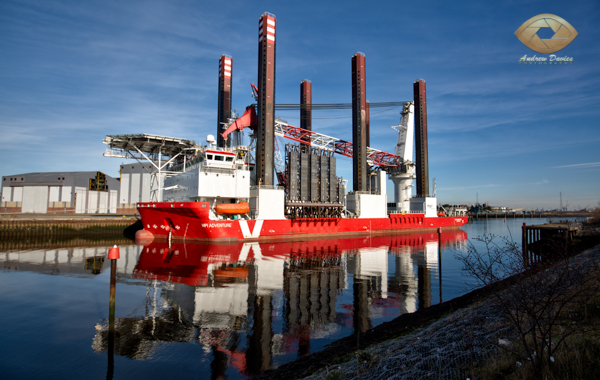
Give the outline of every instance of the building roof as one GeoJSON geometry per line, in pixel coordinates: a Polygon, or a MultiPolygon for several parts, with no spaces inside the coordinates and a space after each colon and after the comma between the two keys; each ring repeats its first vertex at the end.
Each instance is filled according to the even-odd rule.
{"type": "Polygon", "coordinates": [[[7,186],[13,187],[28,186],[82,186],[87,187],[91,181],[96,178],[98,173],[103,175],[110,189],[114,189],[118,186],[119,180],[103,173],[98,171],[84,171],[80,172],[37,172],[8,175],[2,177],[2,187],[7,186]]]}
{"type": "MultiPolygon", "coordinates": [[[[61,177],[66,176],[78,177],[81,176],[88,176],[90,175],[95,176],[99,171],[88,171],[66,172],[62,171],[60,172],[32,172],[28,173],[14,174],[3,176],[3,178],[8,177],[16,177],[23,176],[23,177],[27,176],[31,177],[32,176],[50,178],[61,176],[61,177]]],[[[105,174],[106,178],[111,176],[105,174]]]]}

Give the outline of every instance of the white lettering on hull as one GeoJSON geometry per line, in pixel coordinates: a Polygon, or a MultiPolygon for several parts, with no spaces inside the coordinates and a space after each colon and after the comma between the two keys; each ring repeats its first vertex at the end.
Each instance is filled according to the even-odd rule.
{"type": "Polygon", "coordinates": [[[204,228],[221,228],[226,227],[224,228],[229,228],[233,225],[230,223],[203,223],[201,226],[204,228]]]}
{"type": "Polygon", "coordinates": [[[263,220],[257,220],[254,226],[252,233],[251,233],[249,229],[248,222],[245,220],[240,220],[239,222],[241,231],[244,239],[251,238],[256,238],[260,237],[260,233],[262,228],[263,220]]]}

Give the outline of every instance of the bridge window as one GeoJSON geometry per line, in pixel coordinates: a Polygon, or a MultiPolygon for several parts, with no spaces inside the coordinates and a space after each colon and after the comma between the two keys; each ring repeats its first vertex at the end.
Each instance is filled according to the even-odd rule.
{"type": "Polygon", "coordinates": [[[229,156],[230,157],[226,157],[226,162],[233,162],[233,157],[229,156]]]}
{"type": "Polygon", "coordinates": [[[213,160],[213,155],[212,154],[208,154],[207,156],[207,160],[213,160]]]}
{"type": "Polygon", "coordinates": [[[215,161],[224,161],[224,156],[220,155],[215,155],[215,161]]]}

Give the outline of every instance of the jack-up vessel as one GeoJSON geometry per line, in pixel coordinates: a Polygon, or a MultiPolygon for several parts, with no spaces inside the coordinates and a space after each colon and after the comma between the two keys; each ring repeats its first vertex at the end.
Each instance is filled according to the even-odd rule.
{"type": "MultiPolygon", "coordinates": [[[[186,153],[169,159],[167,175],[161,174],[159,153],[158,202],[141,202],[136,205],[144,225],[137,237],[182,240],[228,241],[303,238],[318,236],[349,236],[399,233],[417,230],[458,229],[468,221],[465,216],[438,215],[435,196],[429,196],[425,81],[414,81],[414,101],[402,102],[401,123],[396,127],[398,138],[394,154],[369,148],[369,110],[378,104],[366,102],[365,55],[357,52],[352,58],[352,143],[312,131],[310,112],[324,105],[311,104],[312,84],[306,80],[301,83],[301,127],[294,127],[275,117],[275,110],[282,105],[275,104],[275,44],[276,20],[274,15],[265,12],[259,20],[259,48],[258,87],[252,85],[257,103],[247,107],[243,117],[231,119],[231,92],[232,58],[223,54],[219,62],[219,95],[217,139],[209,134],[206,147],[195,146],[193,155],[186,153]],[[336,159],[334,153],[353,158],[353,177],[352,192],[346,193],[347,181],[336,176],[336,159]],[[285,137],[300,144],[285,146],[285,163],[280,157],[275,136],[285,137]],[[386,186],[387,174],[395,185],[394,202],[388,205],[386,186]],[[248,146],[240,144],[244,127],[252,128],[252,140],[248,146]],[[411,196],[412,182],[417,178],[416,197],[411,196]],[[412,162],[413,142],[416,148],[416,162],[412,162]]],[[[126,146],[141,135],[107,136],[105,141],[112,149],[126,146]]],[[[164,138],[175,144],[177,139],[164,138]]],[[[161,136],[150,136],[160,140],[161,136]]]]}

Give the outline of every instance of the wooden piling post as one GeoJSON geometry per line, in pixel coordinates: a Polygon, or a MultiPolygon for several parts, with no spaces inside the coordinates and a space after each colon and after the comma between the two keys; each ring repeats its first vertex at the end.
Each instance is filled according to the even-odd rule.
{"type": "Polygon", "coordinates": [[[523,223],[522,230],[522,241],[523,259],[525,264],[529,266],[529,258],[527,246],[528,241],[528,233],[526,223],[523,223]]]}

